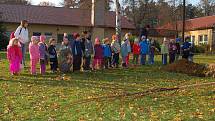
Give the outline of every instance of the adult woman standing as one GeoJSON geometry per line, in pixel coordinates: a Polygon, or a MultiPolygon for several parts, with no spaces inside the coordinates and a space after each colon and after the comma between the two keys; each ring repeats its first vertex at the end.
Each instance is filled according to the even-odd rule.
{"type": "Polygon", "coordinates": [[[22,20],[20,26],[16,29],[15,34],[14,32],[15,37],[19,39],[19,42],[21,46],[22,56],[23,56],[22,59],[22,63],[24,67],[25,65],[25,57],[26,49],[26,45],[29,41],[28,28],[27,30],[28,25],[28,21],[26,20],[22,20]]]}

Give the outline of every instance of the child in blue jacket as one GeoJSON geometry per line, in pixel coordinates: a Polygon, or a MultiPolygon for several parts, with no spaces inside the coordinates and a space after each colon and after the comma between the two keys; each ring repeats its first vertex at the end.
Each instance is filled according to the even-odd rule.
{"type": "Polygon", "coordinates": [[[121,49],[122,62],[122,66],[123,68],[127,68],[126,59],[129,53],[128,46],[128,42],[129,41],[126,40],[122,41],[121,47],[120,51],[121,49]]]}
{"type": "Polygon", "coordinates": [[[105,38],[104,41],[103,48],[104,52],[103,50],[104,58],[104,65],[105,69],[109,69],[107,68],[111,66],[111,62],[110,64],[109,61],[112,55],[111,47],[109,46],[110,42],[108,38],[105,38]]]}
{"type": "Polygon", "coordinates": [[[140,47],[141,61],[141,65],[145,65],[146,63],[146,57],[149,51],[149,43],[147,41],[146,37],[144,36],[141,37],[140,47]]]}
{"type": "Polygon", "coordinates": [[[73,72],[78,71],[82,70],[81,69],[82,59],[83,53],[81,44],[80,35],[77,33],[74,34],[75,40],[73,41],[72,48],[73,62],[73,72]]]}

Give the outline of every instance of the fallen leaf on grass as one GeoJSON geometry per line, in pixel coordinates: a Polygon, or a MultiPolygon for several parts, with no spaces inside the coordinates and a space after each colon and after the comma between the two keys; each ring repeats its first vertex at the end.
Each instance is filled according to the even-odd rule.
{"type": "Polygon", "coordinates": [[[119,114],[121,119],[125,119],[126,114],[125,113],[124,108],[120,108],[120,110],[119,114]]]}
{"type": "Polygon", "coordinates": [[[133,113],[131,114],[135,117],[137,117],[137,113],[133,113]]]}

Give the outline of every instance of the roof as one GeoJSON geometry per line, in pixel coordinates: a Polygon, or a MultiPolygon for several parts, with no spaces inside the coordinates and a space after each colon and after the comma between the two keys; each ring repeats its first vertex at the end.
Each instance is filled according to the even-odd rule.
{"type": "MultiPolygon", "coordinates": [[[[83,9],[77,9],[58,7],[37,6],[27,5],[10,5],[0,4],[0,12],[2,15],[3,22],[14,23],[20,23],[20,21],[24,19],[28,20],[30,24],[40,24],[55,25],[74,26],[92,27],[91,20],[91,11],[83,9]]],[[[104,27],[115,27],[116,20],[115,19],[115,13],[113,12],[107,12],[106,14],[105,23],[104,27]]],[[[134,25],[130,22],[129,22],[127,18],[123,16],[122,19],[122,28],[130,29],[134,29],[134,25]]]]}
{"type": "MultiPolygon", "coordinates": [[[[185,25],[186,23],[186,28],[185,26],[186,31],[193,30],[203,29],[207,28],[211,28],[215,26],[215,16],[205,16],[207,17],[203,17],[192,19],[186,20],[185,25]]],[[[175,30],[176,30],[176,25],[171,23],[168,23],[165,25],[157,28],[160,29],[175,30]]],[[[177,22],[178,30],[182,30],[182,21],[179,21],[177,22]]]]}

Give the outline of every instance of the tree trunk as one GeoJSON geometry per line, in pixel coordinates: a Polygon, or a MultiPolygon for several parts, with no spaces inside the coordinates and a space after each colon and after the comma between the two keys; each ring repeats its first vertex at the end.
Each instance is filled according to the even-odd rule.
{"type": "Polygon", "coordinates": [[[116,12],[116,34],[118,42],[121,43],[121,10],[119,0],[115,0],[116,12]]]}

